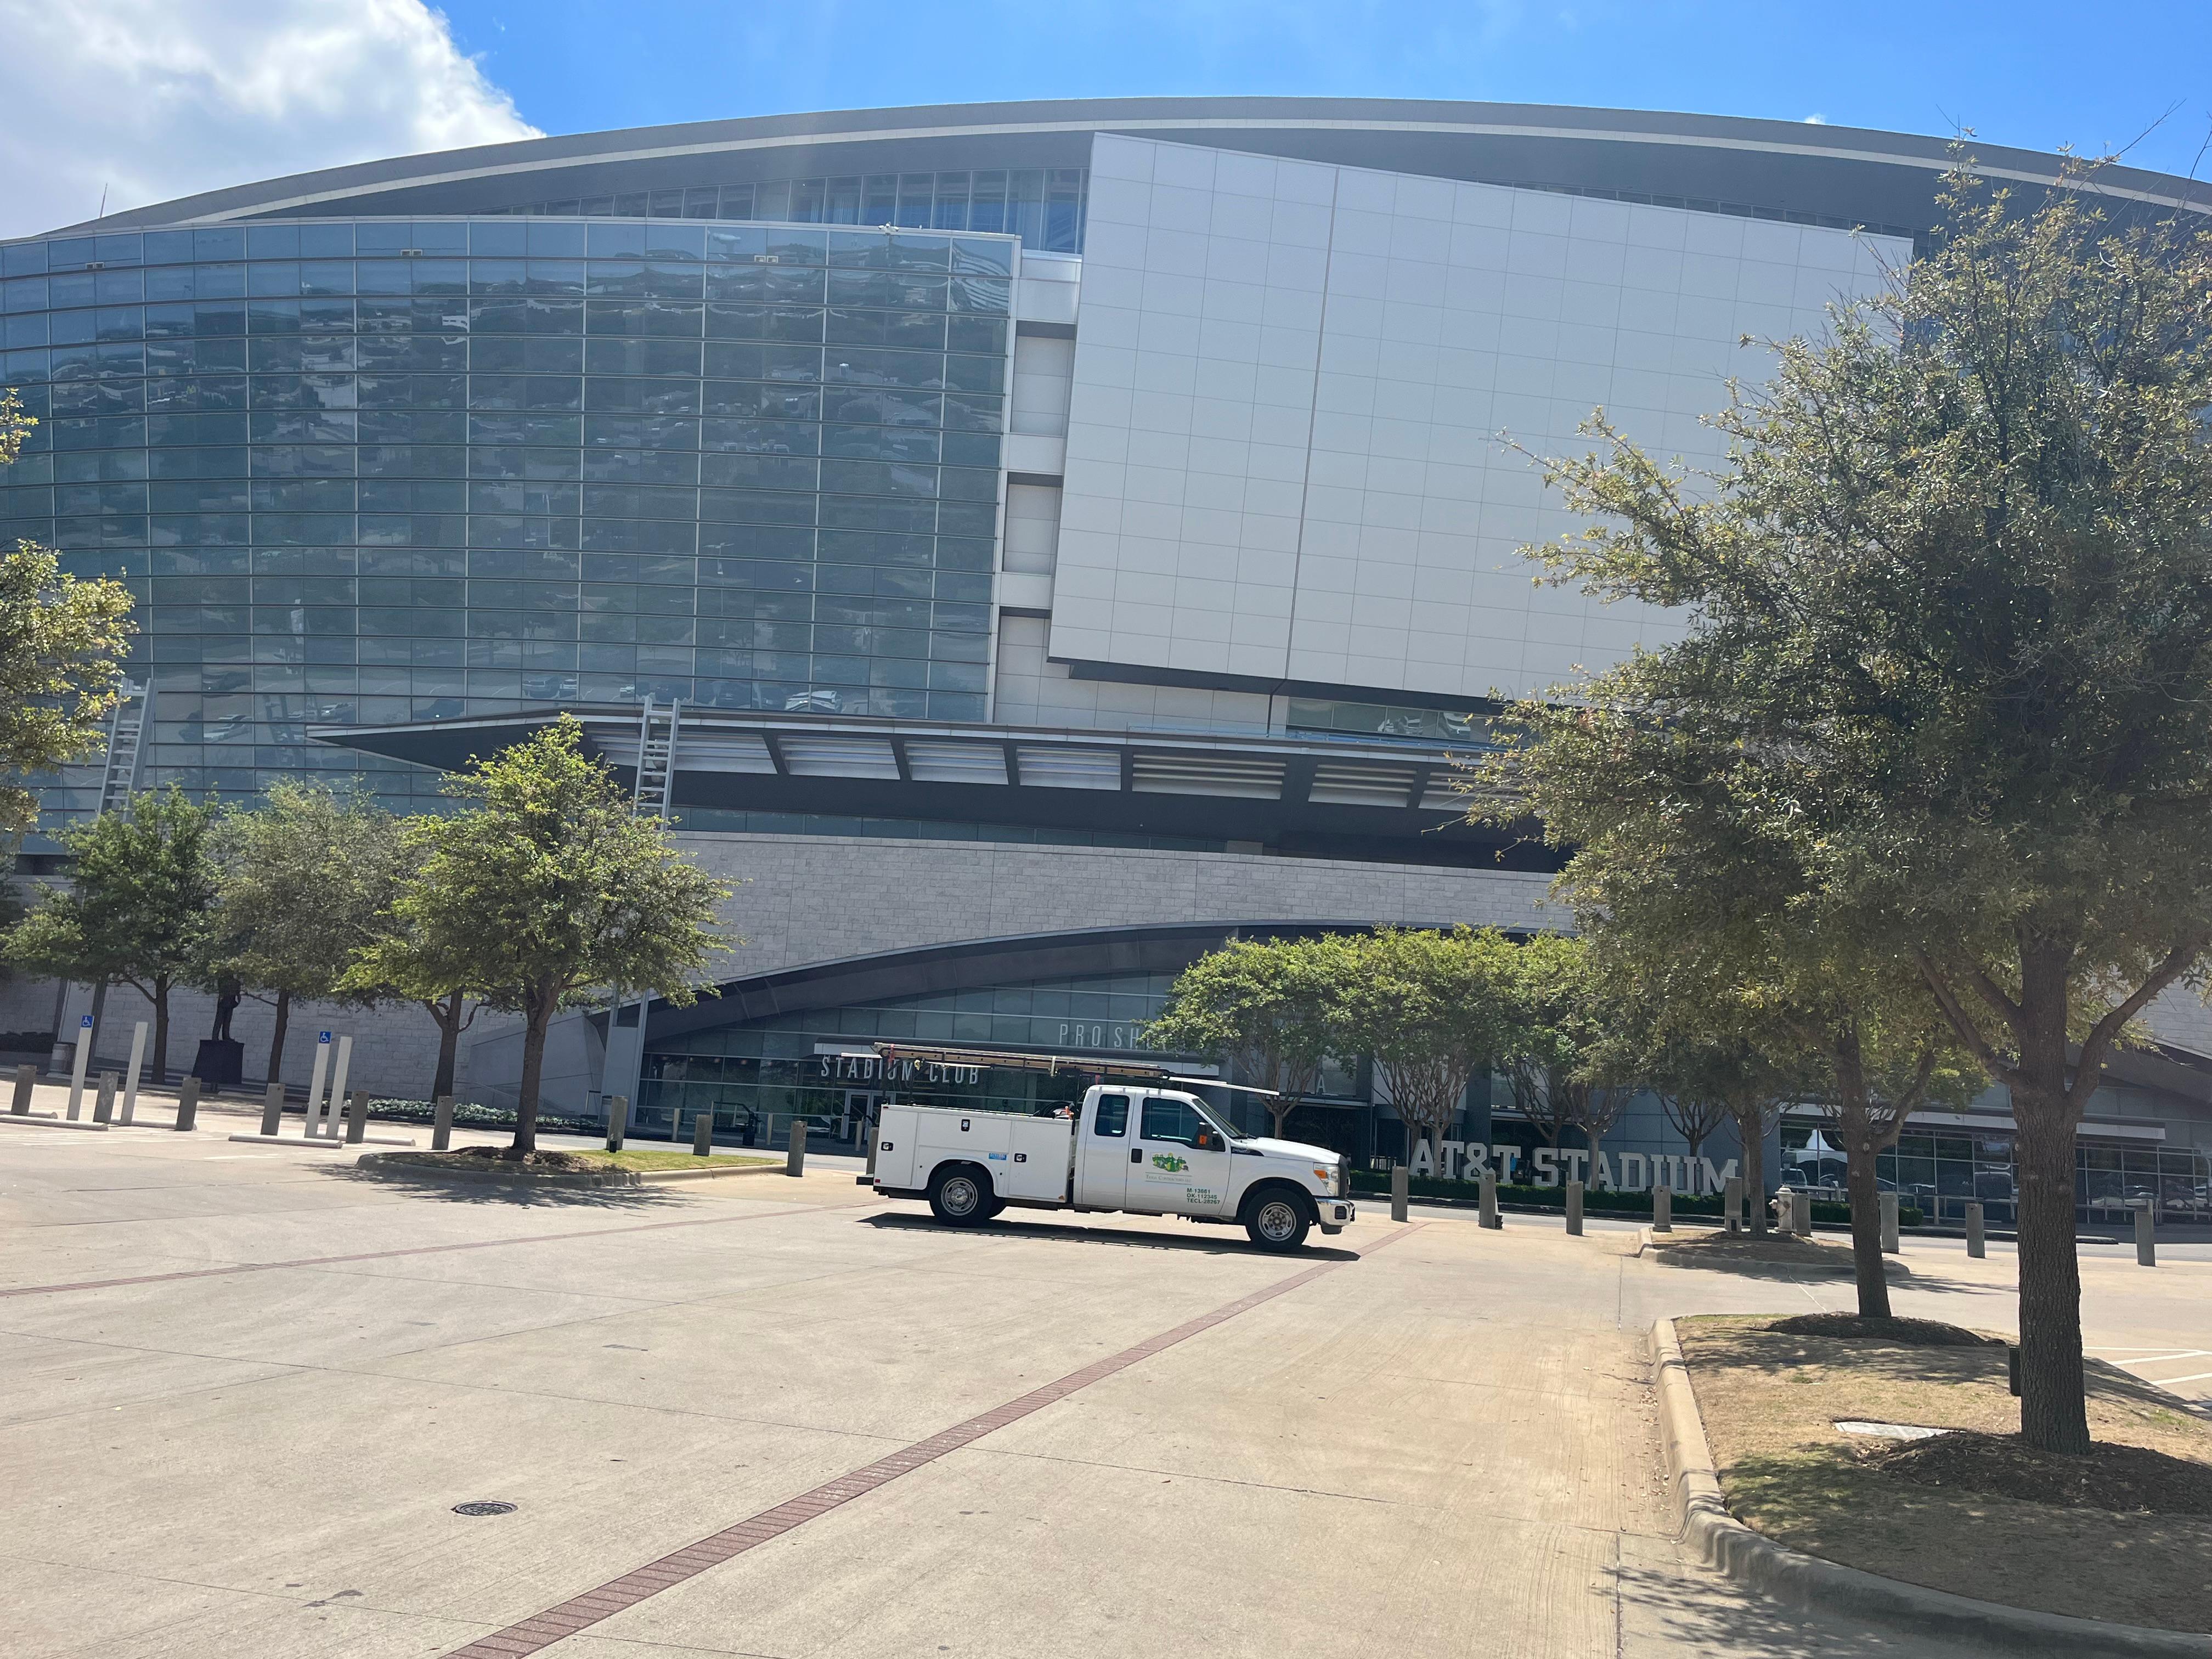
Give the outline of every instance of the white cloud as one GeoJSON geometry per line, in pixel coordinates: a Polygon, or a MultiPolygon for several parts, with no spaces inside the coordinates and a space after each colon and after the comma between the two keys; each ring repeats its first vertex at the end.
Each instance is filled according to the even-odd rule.
{"type": "Polygon", "coordinates": [[[1803,124],[1818,125],[1828,125],[1827,120],[1824,114],[1816,112],[1808,115],[1803,118],[1803,124]]]}
{"type": "Polygon", "coordinates": [[[0,57],[7,63],[5,105],[0,107],[0,237],[26,234],[93,217],[105,186],[110,212],[202,191],[343,163],[535,137],[508,97],[456,47],[444,15],[413,0],[0,0],[0,57]]]}

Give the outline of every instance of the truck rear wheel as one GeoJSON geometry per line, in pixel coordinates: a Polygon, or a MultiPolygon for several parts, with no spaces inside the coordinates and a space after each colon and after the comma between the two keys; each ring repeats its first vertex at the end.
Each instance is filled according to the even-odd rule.
{"type": "Polygon", "coordinates": [[[1307,1208],[1285,1191],[1264,1193],[1250,1210],[1246,1221],[1248,1234],[1254,1243],[1264,1250],[1286,1252],[1300,1249],[1307,1237],[1310,1223],[1307,1208]]]}
{"type": "Polygon", "coordinates": [[[974,1226],[989,1218],[994,1196],[988,1178],[971,1167],[957,1165],[939,1171],[931,1182],[928,1196],[933,1212],[942,1224],[956,1226],[974,1226]]]}

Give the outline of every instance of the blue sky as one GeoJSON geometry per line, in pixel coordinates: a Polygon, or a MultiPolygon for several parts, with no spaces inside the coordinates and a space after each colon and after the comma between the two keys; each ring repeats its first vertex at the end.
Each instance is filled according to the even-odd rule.
{"type": "Polygon", "coordinates": [[[1993,143],[2092,151],[2127,143],[2173,109],[2130,159],[2165,170],[2189,172],[2212,120],[2212,4],[1902,3],[1869,0],[1854,5],[1590,0],[1553,6],[1499,1],[1080,0],[710,4],[659,0],[445,0],[454,39],[533,125],[554,132],[802,109],[1076,95],[1234,93],[1431,97],[1665,108],[1942,133],[1965,124],[1993,143]]]}

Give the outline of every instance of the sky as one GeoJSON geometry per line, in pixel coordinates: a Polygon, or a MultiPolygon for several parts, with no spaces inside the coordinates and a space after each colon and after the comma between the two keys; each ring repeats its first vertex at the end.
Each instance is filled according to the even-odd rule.
{"type": "Polygon", "coordinates": [[[2199,0],[2110,0],[2091,11],[2033,0],[1860,0],[1854,6],[1723,0],[821,0],[796,3],[643,0],[0,0],[0,236],[25,234],[116,208],[348,161],[552,133],[804,110],[1070,96],[1255,94],[1458,99],[1679,110],[1945,134],[1969,127],[1988,143],[2097,153],[2125,146],[2135,164],[2185,174],[2197,168],[2212,125],[2212,7],[2199,0]]]}

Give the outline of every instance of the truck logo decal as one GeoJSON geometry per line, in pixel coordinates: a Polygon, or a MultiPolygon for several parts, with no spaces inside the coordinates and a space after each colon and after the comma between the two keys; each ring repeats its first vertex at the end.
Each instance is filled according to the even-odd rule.
{"type": "Polygon", "coordinates": [[[1154,1167],[1170,1173],[1180,1173],[1189,1167],[1186,1160],[1170,1152],[1155,1152],[1151,1160],[1154,1167]]]}

